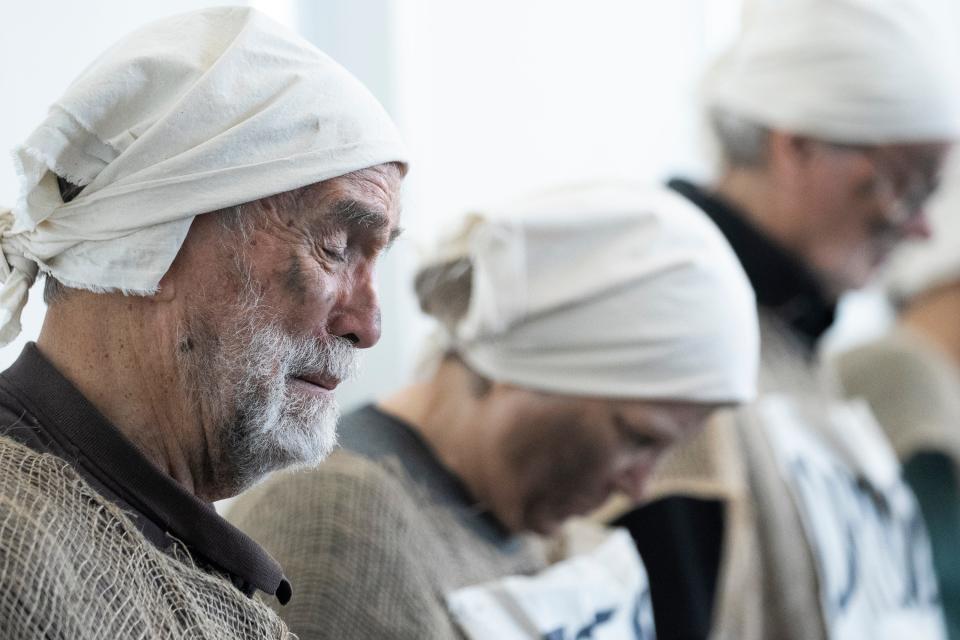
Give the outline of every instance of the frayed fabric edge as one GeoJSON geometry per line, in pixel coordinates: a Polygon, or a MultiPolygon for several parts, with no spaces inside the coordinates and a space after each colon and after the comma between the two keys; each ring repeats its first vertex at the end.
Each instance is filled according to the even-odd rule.
{"type": "Polygon", "coordinates": [[[125,296],[138,297],[142,297],[154,295],[160,291],[160,287],[156,286],[151,288],[135,288],[112,286],[104,286],[82,282],[68,278],[62,277],[54,273],[48,268],[41,266],[40,271],[47,277],[52,277],[65,286],[69,288],[83,290],[98,294],[115,293],[119,293],[125,296]]]}
{"type": "Polygon", "coordinates": [[[121,151],[111,144],[103,140],[75,114],[61,104],[53,104],[45,119],[24,142],[18,145],[10,152],[19,189],[14,211],[18,218],[25,217],[34,218],[26,213],[30,211],[29,197],[42,183],[47,172],[81,187],[91,184],[102,167],[88,167],[89,171],[82,173],[73,172],[67,165],[72,157],[69,149],[78,144],[82,147],[92,144],[101,147],[102,154],[90,152],[106,164],[120,155],[121,151]],[[62,137],[68,143],[59,152],[51,153],[34,143],[35,139],[48,142],[62,137]],[[26,158],[37,164],[36,168],[27,166],[26,158]]]}

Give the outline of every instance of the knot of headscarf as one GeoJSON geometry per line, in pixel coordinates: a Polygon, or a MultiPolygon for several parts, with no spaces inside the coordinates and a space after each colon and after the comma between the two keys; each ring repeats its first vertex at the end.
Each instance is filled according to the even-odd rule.
{"type": "Polygon", "coordinates": [[[21,195],[13,211],[3,214],[4,281],[0,303],[0,346],[16,336],[27,292],[39,269],[72,288],[142,295],[154,293],[179,250],[195,216],[285,192],[381,164],[406,161],[398,131],[380,104],[358,80],[310,43],[256,11],[245,7],[217,7],[174,16],[144,26],[109,48],[76,79],[14,155],[21,182],[21,195]],[[62,198],[58,178],[83,188],[75,198],[62,198]]]}
{"type": "Polygon", "coordinates": [[[558,190],[467,219],[460,233],[440,246],[418,271],[417,286],[422,308],[445,327],[445,350],[456,352],[475,372],[496,381],[559,394],[611,398],[687,400],[697,402],[741,402],[755,394],[759,343],[755,299],[742,268],[721,233],[704,214],[682,197],[662,189],[652,190],[636,185],[602,184],[558,190]]]}
{"type": "Polygon", "coordinates": [[[14,245],[6,240],[14,221],[12,211],[8,208],[0,207],[0,278],[2,282],[0,286],[0,343],[7,344],[21,332],[21,314],[27,302],[29,290],[38,275],[39,267],[36,262],[18,253],[14,245]]]}

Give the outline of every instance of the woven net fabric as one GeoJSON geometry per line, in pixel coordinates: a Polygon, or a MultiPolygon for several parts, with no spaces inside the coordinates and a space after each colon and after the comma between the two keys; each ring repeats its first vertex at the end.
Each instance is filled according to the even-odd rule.
{"type": "Polygon", "coordinates": [[[66,640],[224,638],[295,639],[269,607],[243,595],[225,577],[202,570],[181,545],[172,556],[151,545],[121,510],[93,490],[66,462],[52,455],[39,454],[6,438],[0,438],[0,638],[66,640]]]}

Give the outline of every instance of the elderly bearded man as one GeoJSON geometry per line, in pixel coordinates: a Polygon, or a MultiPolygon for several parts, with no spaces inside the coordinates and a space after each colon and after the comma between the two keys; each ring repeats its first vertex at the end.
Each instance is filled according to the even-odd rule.
{"type": "Polygon", "coordinates": [[[48,310],[37,345],[30,344],[0,382],[0,636],[14,638],[285,637],[285,625],[251,596],[257,589],[286,602],[292,590],[272,557],[217,515],[209,502],[236,494],[276,468],[317,462],[332,449],[336,417],[333,389],[351,370],[355,349],[373,346],[379,338],[379,311],[372,278],[375,261],[397,233],[399,184],[405,168],[396,130],[376,100],[341,67],[300,38],[248,8],[218,8],[169,18],[142,28],[108,50],[79,77],[17,153],[24,186],[19,206],[2,217],[4,340],[16,335],[28,288],[38,271],[45,273],[48,310]]]}
{"type": "Polygon", "coordinates": [[[714,422],[694,440],[671,452],[649,485],[649,504],[619,520],[633,531],[648,570],[659,638],[669,639],[800,640],[945,637],[927,536],[915,501],[901,475],[894,453],[865,407],[844,402],[838,388],[817,369],[818,338],[830,327],[839,294],[864,284],[898,241],[927,233],[921,207],[934,188],[946,150],[960,132],[954,36],[932,3],[901,0],[787,0],[759,4],[735,46],[714,68],[706,84],[706,102],[724,160],[718,180],[707,188],[678,180],[670,186],[709,215],[729,239],[756,291],[761,320],[761,364],[759,400],[714,422]]]}

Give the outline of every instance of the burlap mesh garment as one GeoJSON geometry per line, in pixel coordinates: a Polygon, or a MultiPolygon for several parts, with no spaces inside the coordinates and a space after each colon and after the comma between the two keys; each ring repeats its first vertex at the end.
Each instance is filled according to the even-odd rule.
{"type": "Polygon", "coordinates": [[[0,436],[0,638],[22,640],[82,640],[210,638],[223,639],[272,639],[295,638],[268,607],[244,595],[228,581],[199,567],[184,551],[173,557],[154,548],[119,509],[96,492],[64,461],[52,455],[37,453],[9,439],[0,436]]]}
{"type": "Polygon", "coordinates": [[[446,506],[435,501],[394,459],[372,460],[356,453],[340,450],[311,472],[278,475],[241,497],[229,514],[230,520],[257,540],[283,565],[296,591],[291,603],[279,610],[285,622],[303,640],[334,638],[341,640],[442,640],[462,637],[449,616],[442,597],[453,589],[511,574],[533,573],[547,565],[542,546],[524,539],[509,553],[477,536],[446,506]]]}

